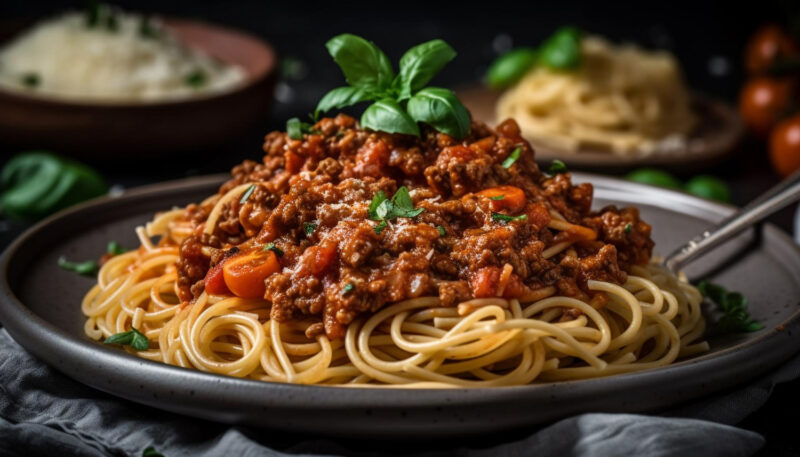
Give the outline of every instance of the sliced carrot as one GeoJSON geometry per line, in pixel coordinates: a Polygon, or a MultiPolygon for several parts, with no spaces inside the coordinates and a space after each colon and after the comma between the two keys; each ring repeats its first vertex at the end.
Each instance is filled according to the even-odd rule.
{"type": "Polygon", "coordinates": [[[493,211],[506,210],[513,212],[521,210],[525,205],[526,200],[523,190],[514,186],[499,186],[483,190],[477,194],[490,199],[493,211]]]}

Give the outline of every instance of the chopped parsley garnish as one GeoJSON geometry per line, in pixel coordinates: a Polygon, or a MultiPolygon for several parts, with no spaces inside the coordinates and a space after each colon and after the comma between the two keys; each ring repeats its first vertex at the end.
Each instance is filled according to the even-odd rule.
{"type": "Polygon", "coordinates": [[[26,86],[32,88],[38,87],[41,82],[40,76],[36,73],[27,73],[21,76],[21,83],[26,86]]]}
{"type": "Polygon", "coordinates": [[[184,82],[187,86],[194,87],[199,87],[205,84],[207,79],[207,75],[202,69],[198,69],[188,74],[185,78],[184,82]]]}
{"type": "Polygon", "coordinates": [[[296,140],[301,140],[304,133],[312,133],[315,131],[312,130],[313,126],[309,123],[300,121],[300,118],[295,117],[288,120],[286,126],[287,133],[290,138],[296,140]]]}
{"type": "Polygon", "coordinates": [[[153,39],[160,37],[160,31],[155,27],[153,25],[149,17],[142,17],[138,30],[140,36],[144,38],[148,38],[153,39]]]}
{"type": "Polygon", "coordinates": [[[723,286],[709,282],[708,280],[701,280],[697,285],[698,290],[707,298],[717,305],[718,309],[722,311],[723,315],[715,326],[723,332],[751,332],[763,329],[764,325],[751,318],[747,310],[747,300],[740,292],[729,292],[723,286]]]}
{"type": "Polygon", "coordinates": [[[284,255],[284,251],[279,248],[272,242],[271,242],[264,246],[263,250],[266,251],[271,251],[275,253],[278,257],[282,257],[284,255]]]}
{"type": "Polygon", "coordinates": [[[143,351],[149,349],[149,341],[146,336],[135,328],[132,327],[130,331],[119,333],[112,335],[105,340],[104,341],[105,344],[117,344],[129,346],[138,351],[143,351]]]}
{"type": "Polygon", "coordinates": [[[631,232],[632,228],[632,224],[628,223],[629,224],[626,224],[624,228],[624,232],[625,234],[629,234],[631,232]]]}
{"type": "Polygon", "coordinates": [[[506,169],[510,168],[519,158],[522,150],[521,147],[516,147],[511,153],[502,163],[502,167],[506,169]]]}
{"type": "Polygon", "coordinates": [[[113,256],[119,255],[124,253],[128,250],[115,241],[110,241],[107,246],[107,253],[113,256]]]}
{"type": "Polygon", "coordinates": [[[99,268],[98,262],[91,260],[80,262],[74,262],[68,261],[65,257],[61,256],[58,260],[58,266],[63,269],[77,273],[86,276],[93,276],[98,272],[99,268]]]}
{"type": "Polygon", "coordinates": [[[495,196],[491,196],[490,199],[493,200],[503,200],[505,197],[505,195],[497,195],[495,196]]]}
{"type": "Polygon", "coordinates": [[[523,214],[516,216],[512,216],[500,213],[492,212],[491,215],[492,220],[508,223],[515,220],[527,220],[527,214],[523,214]]]}
{"type": "Polygon", "coordinates": [[[342,295],[346,295],[350,293],[355,288],[354,284],[350,283],[346,284],[348,285],[345,285],[342,291],[342,295]]]}
{"type": "Polygon", "coordinates": [[[303,225],[303,230],[307,237],[311,235],[315,230],[317,227],[317,225],[313,223],[308,222],[304,222],[303,225]]]}
{"type": "Polygon", "coordinates": [[[242,195],[242,196],[239,202],[241,204],[245,204],[251,195],[254,191],[256,186],[255,184],[251,184],[245,191],[242,195]]]}
{"type": "Polygon", "coordinates": [[[557,160],[553,160],[549,168],[549,173],[552,177],[558,174],[568,173],[568,169],[566,165],[563,161],[555,159],[557,160]]]}
{"type": "Polygon", "coordinates": [[[443,226],[439,225],[436,226],[436,227],[441,237],[444,237],[446,234],[445,228],[443,226]]]}
{"type": "Polygon", "coordinates": [[[378,191],[375,195],[369,207],[369,216],[371,220],[382,221],[374,227],[374,231],[379,234],[385,229],[389,221],[399,217],[408,218],[413,218],[424,212],[424,208],[415,208],[411,199],[408,189],[404,186],[399,188],[390,200],[383,191],[378,191]]]}
{"type": "Polygon", "coordinates": [[[165,457],[165,456],[156,450],[153,446],[148,446],[150,447],[145,448],[142,453],[142,457],[165,457]]]}

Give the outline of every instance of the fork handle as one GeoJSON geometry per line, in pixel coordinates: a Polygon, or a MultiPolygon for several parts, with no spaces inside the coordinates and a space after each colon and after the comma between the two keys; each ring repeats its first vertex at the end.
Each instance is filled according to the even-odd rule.
{"type": "Polygon", "coordinates": [[[717,225],[705,231],[674,251],[664,259],[663,263],[671,272],[676,272],[691,261],[716,247],[780,209],[800,199],[800,170],[798,170],[741,209],[725,219],[717,225]]]}

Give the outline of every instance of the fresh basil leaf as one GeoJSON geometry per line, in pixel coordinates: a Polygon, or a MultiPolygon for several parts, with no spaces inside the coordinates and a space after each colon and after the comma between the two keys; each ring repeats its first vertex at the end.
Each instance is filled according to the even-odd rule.
{"type": "Polygon", "coordinates": [[[566,70],[573,69],[579,66],[581,58],[580,46],[581,34],[579,30],[573,27],[564,27],[559,29],[542,44],[539,55],[539,61],[546,66],[553,69],[562,70],[566,70]]]}
{"type": "Polygon", "coordinates": [[[499,200],[503,200],[505,197],[505,195],[498,195],[494,196],[491,196],[490,199],[498,201],[499,200]]]}
{"type": "Polygon", "coordinates": [[[145,448],[142,453],[142,457],[165,457],[165,456],[156,450],[153,446],[148,446],[150,447],[145,448]]]}
{"type": "Polygon", "coordinates": [[[350,34],[341,34],[329,40],[326,44],[329,53],[342,70],[348,83],[352,86],[377,92],[387,90],[395,77],[391,64],[385,54],[374,44],[360,37],[350,34]]]}
{"type": "Polygon", "coordinates": [[[300,140],[303,138],[303,134],[302,123],[298,117],[294,117],[287,120],[286,126],[286,130],[288,135],[290,139],[296,140],[300,140]]]}
{"type": "Polygon", "coordinates": [[[384,191],[379,190],[374,196],[370,204],[368,211],[369,216],[373,220],[378,220],[382,219],[377,215],[377,209],[383,202],[387,200],[387,197],[384,191]]]}
{"type": "Polygon", "coordinates": [[[629,234],[631,232],[632,228],[632,224],[629,223],[625,225],[624,229],[623,229],[625,234],[629,234]]]}
{"type": "Polygon", "coordinates": [[[536,63],[538,55],[537,51],[532,48],[525,47],[512,50],[500,56],[491,63],[486,76],[486,81],[490,88],[497,90],[506,88],[512,86],[522,78],[536,63]]]}
{"type": "Polygon", "coordinates": [[[305,222],[303,224],[303,229],[307,237],[310,237],[316,229],[317,225],[313,223],[305,222]]]}
{"type": "Polygon", "coordinates": [[[149,341],[146,336],[135,328],[133,326],[130,331],[118,333],[113,335],[104,340],[104,344],[114,344],[127,345],[138,351],[143,351],[149,349],[149,341]]]}
{"type": "Polygon", "coordinates": [[[390,98],[385,98],[375,102],[366,109],[362,115],[360,123],[362,127],[377,131],[383,131],[389,133],[398,133],[419,136],[420,133],[418,125],[400,105],[397,101],[390,98]]]}
{"type": "Polygon", "coordinates": [[[34,88],[39,86],[41,82],[41,77],[36,73],[30,72],[32,73],[27,73],[22,76],[20,80],[22,84],[30,88],[34,88]]]}
{"type": "Polygon", "coordinates": [[[106,193],[107,187],[101,177],[93,170],[81,164],[58,157],[50,153],[41,151],[32,151],[20,154],[7,162],[0,175],[0,182],[4,190],[0,198],[0,211],[7,217],[24,220],[38,219],[64,208],[106,193]]]}
{"type": "Polygon", "coordinates": [[[254,191],[256,186],[255,184],[251,184],[245,191],[242,195],[242,196],[239,202],[241,204],[245,204],[250,197],[254,191]]]}
{"type": "Polygon", "coordinates": [[[382,221],[373,228],[373,229],[376,234],[380,234],[388,225],[388,224],[385,220],[383,221],[382,221]]]}
{"type": "Polygon", "coordinates": [[[565,163],[560,160],[556,159],[552,161],[548,171],[551,176],[559,174],[568,173],[568,169],[565,163]]]}
{"type": "Polygon", "coordinates": [[[706,280],[701,280],[696,286],[703,296],[707,298],[716,305],[723,315],[716,324],[716,328],[723,332],[750,332],[760,330],[764,328],[763,324],[756,321],[751,318],[747,310],[747,299],[740,292],[729,292],[723,286],[712,283],[706,280]]]}
{"type": "Polygon", "coordinates": [[[150,18],[143,16],[139,24],[138,31],[139,35],[144,38],[151,39],[155,39],[160,38],[161,35],[160,30],[153,25],[150,18]]]}
{"type": "Polygon", "coordinates": [[[92,260],[81,262],[73,262],[69,261],[62,255],[58,260],[58,266],[66,270],[74,272],[81,275],[88,276],[96,275],[99,269],[99,265],[96,261],[92,260]]]}
{"type": "Polygon", "coordinates": [[[424,208],[414,208],[408,189],[404,186],[401,186],[396,192],[392,198],[391,201],[393,208],[392,218],[398,217],[411,218],[415,217],[425,211],[424,208]]]}
{"type": "Polygon", "coordinates": [[[206,72],[200,69],[198,69],[193,71],[186,76],[184,80],[185,85],[196,88],[204,85],[207,81],[207,76],[206,72]]]}
{"type": "Polygon", "coordinates": [[[329,91],[319,102],[315,111],[315,118],[321,113],[327,112],[332,109],[339,109],[365,101],[374,99],[369,91],[362,88],[350,86],[344,86],[329,91]]]}
{"type": "Polygon", "coordinates": [[[519,158],[522,150],[521,147],[516,147],[502,163],[501,166],[506,169],[510,168],[519,158]]]}
{"type": "Polygon", "coordinates": [[[491,215],[492,220],[508,223],[515,220],[526,220],[528,215],[523,214],[516,216],[512,216],[500,213],[492,212],[491,215]]]}
{"type": "Polygon", "coordinates": [[[389,200],[384,200],[376,209],[376,215],[378,219],[382,220],[391,219],[394,214],[394,207],[393,203],[389,200]]]}
{"type": "Polygon", "coordinates": [[[409,114],[414,121],[427,123],[440,132],[447,134],[456,139],[463,139],[469,131],[471,122],[469,113],[455,94],[448,89],[429,87],[418,91],[408,102],[407,109],[409,114]]]}
{"type": "Polygon", "coordinates": [[[398,100],[404,100],[410,98],[413,94],[421,89],[450,61],[458,55],[453,48],[441,39],[435,39],[413,47],[401,57],[399,73],[397,79],[400,90],[398,100]]]}
{"type": "Polygon", "coordinates": [[[274,242],[270,242],[263,247],[263,251],[271,251],[275,253],[277,257],[283,257],[284,255],[284,251],[276,246],[274,242]]]}
{"type": "Polygon", "coordinates": [[[113,256],[116,256],[124,253],[128,250],[115,241],[110,241],[107,246],[107,254],[109,254],[113,256]]]}
{"type": "Polygon", "coordinates": [[[446,235],[446,231],[444,227],[440,225],[437,225],[436,227],[440,235],[440,237],[444,237],[446,235]]]}

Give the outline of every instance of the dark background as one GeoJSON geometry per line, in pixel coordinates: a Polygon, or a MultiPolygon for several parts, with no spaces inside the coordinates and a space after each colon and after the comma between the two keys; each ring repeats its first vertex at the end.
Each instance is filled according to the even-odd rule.
{"type": "MultiPolygon", "coordinates": [[[[561,0],[545,2],[390,2],[386,1],[356,2],[246,1],[226,2],[202,0],[160,1],[115,1],[122,9],[201,19],[242,29],[268,40],[283,58],[288,58],[295,70],[287,73],[276,89],[277,99],[270,114],[240,138],[206,151],[198,151],[180,158],[165,157],[156,164],[148,162],[118,164],[111,150],[106,158],[92,162],[112,183],[127,187],[191,175],[226,171],[245,158],[259,160],[263,135],[271,130],[284,128],[286,118],[307,115],[326,91],[343,84],[343,77],[324,49],[325,40],[341,32],[360,34],[378,44],[395,63],[408,47],[433,38],[443,38],[460,53],[433,82],[440,86],[460,87],[478,82],[494,57],[511,46],[537,44],[559,26],[570,24],[617,41],[633,41],[646,47],[666,49],[674,53],[682,64],[686,79],[691,88],[734,103],[744,78],[741,65],[744,43],[757,26],[766,22],[788,22],[791,9],[800,9],[788,1],[715,2],[659,1],[622,2],[561,0]]],[[[739,425],[765,435],[768,443],[761,455],[800,455],[800,446],[792,436],[800,417],[794,393],[800,382],[779,386],[766,406],[739,425]]],[[[731,186],[735,203],[742,205],[779,180],[769,167],[764,143],[747,138],[726,161],[705,172],[722,177],[731,186]]],[[[0,1],[0,21],[33,19],[85,5],[82,1],[0,1]]],[[[0,250],[22,229],[0,221],[0,250]]],[[[791,232],[793,209],[788,209],[770,219],[791,232]]],[[[0,164],[17,150],[4,145],[0,137],[0,164]]]]}

